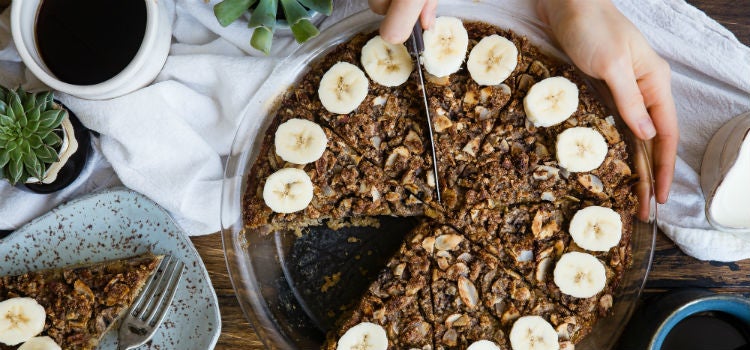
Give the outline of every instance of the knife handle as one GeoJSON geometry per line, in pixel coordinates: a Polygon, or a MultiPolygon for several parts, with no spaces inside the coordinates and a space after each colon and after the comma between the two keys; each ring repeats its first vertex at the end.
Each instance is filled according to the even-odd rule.
{"type": "Polygon", "coordinates": [[[411,37],[412,42],[413,54],[418,55],[424,51],[423,30],[419,18],[414,26],[411,37]]]}

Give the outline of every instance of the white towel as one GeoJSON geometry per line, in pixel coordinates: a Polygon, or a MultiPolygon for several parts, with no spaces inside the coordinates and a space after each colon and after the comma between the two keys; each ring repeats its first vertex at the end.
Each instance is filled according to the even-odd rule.
{"type": "MultiPolygon", "coordinates": [[[[203,234],[218,231],[223,157],[227,155],[242,109],[277,61],[271,58],[259,57],[249,45],[250,32],[241,20],[225,28],[219,27],[210,8],[218,1],[165,0],[173,13],[173,44],[165,68],[153,84],[134,93],[108,101],[88,101],[66,96],[60,97],[88,126],[102,134],[98,143],[94,141],[97,152],[81,179],[63,192],[50,196],[30,195],[0,183],[0,228],[15,228],[64,200],[96,188],[112,185],[119,179],[127,186],[147,195],[166,208],[190,234],[203,234]]],[[[687,253],[700,259],[728,261],[750,258],[750,237],[712,231],[703,214],[703,198],[698,181],[700,162],[706,143],[714,131],[733,116],[750,109],[750,48],[739,43],[731,33],[697,9],[679,0],[652,0],[636,2],[621,0],[616,5],[644,34],[658,52],[669,61],[673,69],[673,87],[680,120],[681,138],[676,176],[669,203],[660,207],[659,227],[687,253]]],[[[0,22],[0,71],[0,83],[11,87],[23,82],[27,88],[40,85],[25,72],[11,43],[6,11],[0,22]]],[[[366,7],[366,1],[336,1],[333,17],[323,20],[322,28],[366,7]]],[[[274,39],[274,55],[284,55],[296,47],[290,38],[274,39]]],[[[507,1],[503,5],[531,16],[536,16],[529,1],[507,1]]]]}

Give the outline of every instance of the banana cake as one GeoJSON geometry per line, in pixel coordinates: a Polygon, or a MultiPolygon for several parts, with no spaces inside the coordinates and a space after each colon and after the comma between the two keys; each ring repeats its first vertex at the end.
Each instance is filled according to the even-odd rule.
{"type": "Polygon", "coordinates": [[[163,257],[150,254],[135,257],[73,267],[30,272],[15,276],[0,277],[0,350],[16,349],[26,343],[26,348],[59,349],[95,349],[102,337],[130,307],[144,285],[156,270],[163,257]]]}
{"type": "Polygon", "coordinates": [[[420,217],[421,224],[406,234],[403,243],[355,305],[341,314],[335,328],[330,330],[323,349],[347,349],[365,346],[372,349],[572,349],[612,307],[619,283],[631,260],[631,234],[637,201],[631,188],[638,176],[632,172],[627,146],[613,118],[573,67],[541,52],[523,36],[488,24],[440,16],[433,27],[424,33],[425,49],[420,58],[426,72],[425,88],[432,125],[427,124],[413,59],[404,46],[386,43],[375,33],[359,34],[313,62],[298,84],[285,93],[248,177],[242,210],[246,229],[259,235],[287,229],[301,234],[309,226],[377,225],[376,215],[420,217]],[[442,201],[437,202],[427,126],[433,129],[442,201]]]}

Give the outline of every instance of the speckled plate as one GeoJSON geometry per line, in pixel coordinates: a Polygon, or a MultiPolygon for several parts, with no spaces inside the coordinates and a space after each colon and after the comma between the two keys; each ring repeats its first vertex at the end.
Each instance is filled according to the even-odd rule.
{"type": "MultiPolygon", "coordinates": [[[[142,195],[126,189],[113,189],[89,195],[67,203],[34,220],[0,241],[0,275],[13,275],[35,270],[123,258],[150,251],[156,254],[169,254],[182,260],[187,265],[184,275],[165,321],[150,342],[137,349],[193,349],[200,350],[213,349],[219,337],[221,324],[217,298],[204,265],[188,237],[163,209],[142,195]]],[[[106,335],[99,349],[116,349],[117,332],[115,328],[106,335]]]]}

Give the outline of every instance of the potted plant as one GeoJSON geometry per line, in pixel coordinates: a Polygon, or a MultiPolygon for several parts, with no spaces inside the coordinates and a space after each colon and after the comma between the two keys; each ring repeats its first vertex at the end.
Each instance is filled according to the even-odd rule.
{"type": "Polygon", "coordinates": [[[288,26],[297,42],[303,43],[319,34],[319,30],[310,20],[313,13],[317,12],[327,16],[332,13],[333,1],[329,0],[224,0],[214,6],[214,13],[219,23],[223,26],[227,26],[249,11],[250,15],[248,27],[255,28],[251,40],[252,47],[268,55],[270,51],[274,32],[279,27],[288,26]]]}
{"type": "Polygon", "coordinates": [[[88,131],[72,113],[54,99],[53,93],[48,91],[36,93],[26,92],[20,88],[13,90],[0,87],[0,179],[4,179],[12,185],[22,185],[33,192],[48,193],[58,191],[73,182],[81,172],[90,152],[90,136],[88,131]]]}

